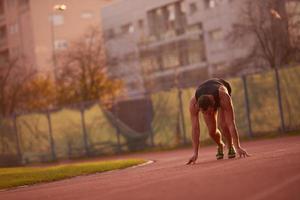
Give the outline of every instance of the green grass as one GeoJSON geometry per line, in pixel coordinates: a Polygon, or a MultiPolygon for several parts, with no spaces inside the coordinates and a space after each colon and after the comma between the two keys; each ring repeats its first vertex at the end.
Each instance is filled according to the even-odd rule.
{"type": "Polygon", "coordinates": [[[76,164],[69,164],[47,167],[29,167],[7,168],[0,168],[0,189],[10,188],[18,186],[29,185],[38,183],[55,181],[73,177],[77,176],[90,174],[102,172],[125,168],[136,165],[146,162],[145,160],[139,159],[129,159],[127,160],[106,161],[96,162],[88,162],[76,164]]]}

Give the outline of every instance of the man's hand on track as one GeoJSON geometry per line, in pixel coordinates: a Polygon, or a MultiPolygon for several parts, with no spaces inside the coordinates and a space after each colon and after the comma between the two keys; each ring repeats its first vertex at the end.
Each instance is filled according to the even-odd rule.
{"type": "Polygon", "coordinates": [[[196,161],[198,157],[198,155],[193,155],[186,164],[186,165],[195,164],[196,161]]]}
{"type": "Polygon", "coordinates": [[[240,147],[238,149],[237,147],[237,152],[240,158],[242,157],[246,158],[244,157],[250,157],[251,155],[247,153],[248,152],[244,149],[240,147]]]}

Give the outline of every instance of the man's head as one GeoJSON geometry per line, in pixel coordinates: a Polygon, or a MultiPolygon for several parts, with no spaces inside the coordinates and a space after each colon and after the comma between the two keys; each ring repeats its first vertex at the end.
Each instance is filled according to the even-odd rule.
{"type": "Polygon", "coordinates": [[[199,108],[203,111],[205,111],[210,107],[214,107],[214,102],[212,98],[211,98],[207,95],[201,95],[198,99],[197,103],[198,103],[199,108]]]}

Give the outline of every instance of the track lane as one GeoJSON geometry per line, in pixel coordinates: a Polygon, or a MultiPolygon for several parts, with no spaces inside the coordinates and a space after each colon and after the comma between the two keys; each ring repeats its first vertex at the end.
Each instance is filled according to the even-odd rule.
{"type": "Polygon", "coordinates": [[[187,198],[190,200],[227,198],[232,200],[237,199],[256,200],[273,199],[277,200],[284,199],[298,200],[300,196],[300,136],[242,143],[243,145],[253,156],[245,159],[222,160],[218,161],[214,158],[216,147],[208,147],[200,148],[199,159],[195,165],[188,166],[184,165],[192,153],[192,149],[169,151],[171,152],[136,154],[131,156],[153,160],[156,163],[140,167],[74,178],[57,182],[42,184],[0,192],[0,199],[6,200],[21,199],[54,199],[72,200],[87,199],[100,199],[119,200],[129,199],[133,200],[154,199],[183,199],[187,198]]]}

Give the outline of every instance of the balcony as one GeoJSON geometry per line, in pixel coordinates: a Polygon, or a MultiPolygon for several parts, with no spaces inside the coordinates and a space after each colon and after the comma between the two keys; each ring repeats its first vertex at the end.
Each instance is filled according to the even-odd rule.
{"type": "Polygon", "coordinates": [[[161,41],[172,38],[180,36],[184,34],[187,24],[186,14],[183,10],[182,3],[181,1],[173,3],[160,7],[154,9],[147,12],[148,23],[149,27],[148,26],[150,38],[151,37],[155,37],[155,41],[161,41]]]}
{"type": "Polygon", "coordinates": [[[199,35],[203,35],[202,24],[200,23],[199,23],[187,26],[184,28],[170,31],[163,34],[161,36],[159,39],[153,35],[141,37],[138,43],[140,50],[145,50],[153,48],[155,48],[159,46],[175,42],[185,41],[190,38],[193,37],[198,37],[199,35]]]}

